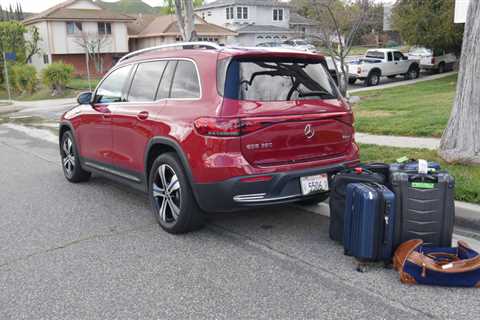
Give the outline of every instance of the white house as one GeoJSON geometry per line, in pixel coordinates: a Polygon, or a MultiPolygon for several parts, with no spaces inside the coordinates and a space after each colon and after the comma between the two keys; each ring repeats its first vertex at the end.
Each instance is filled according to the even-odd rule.
{"type": "MultiPolygon", "coordinates": [[[[176,15],[168,15],[158,16],[154,15],[138,14],[135,21],[128,24],[127,26],[130,42],[129,46],[131,51],[159,45],[181,41],[181,35],[177,23],[176,15]]],[[[228,37],[237,36],[236,32],[214,24],[208,23],[203,19],[196,15],[194,20],[196,36],[199,41],[207,41],[216,42],[220,44],[225,44],[228,37]]]]}
{"type": "Polygon", "coordinates": [[[239,35],[229,37],[227,43],[240,45],[251,46],[264,42],[280,42],[299,34],[294,30],[291,30],[289,25],[290,13],[290,8],[288,3],[276,0],[218,0],[207,4],[195,10],[197,14],[210,23],[216,24],[235,31],[239,35]]]}
{"type": "MultiPolygon", "coordinates": [[[[34,56],[31,62],[37,69],[41,69],[50,63],[60,61],[74,65],[76,75],[86,75],[85,50],[82,46],[82,38],[86,37],[102,39],[100,50],[103,60],[104,70],[108,70],[116,61],[120,57],[129,51],[128,43],[127,24],[136,19],[130,16],[105,10],[90,0],[68,0],[22,21],[28,27],[34,26],[38,28],[41,39],[40,43],[41,55],[34,56]]],[[[93,62],[89,69],[95,73],[93,62]]]]}

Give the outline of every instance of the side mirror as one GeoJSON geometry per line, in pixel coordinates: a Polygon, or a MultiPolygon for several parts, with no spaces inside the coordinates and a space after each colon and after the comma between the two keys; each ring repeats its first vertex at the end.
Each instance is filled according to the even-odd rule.
{"type": "Polygon", "coordinates": [[[77,97],[77,102],[80,104],[90,104],[91,102],[92,96],[92,92],[81,92],[77,97]]]}

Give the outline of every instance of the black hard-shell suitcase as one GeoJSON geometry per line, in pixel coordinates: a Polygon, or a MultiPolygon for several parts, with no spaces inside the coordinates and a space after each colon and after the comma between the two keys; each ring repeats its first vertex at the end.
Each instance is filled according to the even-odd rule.
{"type": "Polygon", "coordinates": [[[329,199],[330,213],[329,235],[332,240],[343,243],[344,221],[346,190],[348,184],[358,182],[370,182],[384,184],[387,178],[384,175],[359,168],[347,169],[336,174],[333,178],[331,185],[331,190],[329,199]]]}
{"type": "Polygon", "coordinates": [[[395,194],[396,198],[396,219],[394,248],[407,240],[416,239],[423,239],[425,246],[447,247],[451,246],[452,236],[455,217],[454,192],[455,184],[454,178],[446,172],[442,172],[425,174],[402,172],[392,172],[391,179],[392,190],[395,194]]]}

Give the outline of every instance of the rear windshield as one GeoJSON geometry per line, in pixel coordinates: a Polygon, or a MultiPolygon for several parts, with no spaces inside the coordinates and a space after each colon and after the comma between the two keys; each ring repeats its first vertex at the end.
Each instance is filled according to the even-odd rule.
{"type": "Polygon", "coordinates": [[[385,57],[384,52],[376,51],[367,51],[366,56],[368,58],[380,59],[384,59],[385,57]]]}
{"type": "Polygon", "coordinates": [[[219,63],[217,70],[217,83],[219,92],[227,98],[239,100],[268,101],[280,101],[314,99],[334,99],[338,98],[338,93],[333,81],[324,67],[324,61],[313,60],[291,59],[281,58],[283,59],[248,58],[250,59],[242,59],[224,60],[219,63]]]}

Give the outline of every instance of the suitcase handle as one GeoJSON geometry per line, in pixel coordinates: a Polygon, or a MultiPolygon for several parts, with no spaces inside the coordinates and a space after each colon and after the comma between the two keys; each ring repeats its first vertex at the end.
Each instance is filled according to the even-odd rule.
{"type": "Polygon", "coordinates": [[[417,181],[424,182],[430,182],[437,183],[438,181],[438,177],[428,174],[417,174],[409,177],[409,182],[413,182],[417,181]]]}

